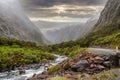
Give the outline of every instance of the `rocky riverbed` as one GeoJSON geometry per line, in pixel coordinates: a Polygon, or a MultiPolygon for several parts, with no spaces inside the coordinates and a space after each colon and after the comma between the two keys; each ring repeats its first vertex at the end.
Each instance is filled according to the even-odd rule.
{"type": "Polygon", "coordinates": [[[43,63],[36,64],[32,64],[24,66],[21,66],[14,69],[16,70],[8,71],[0,73],[0,80],[25,80],[34,75],[35,74],[40,74],[45,71],[46,71],[48,66],[54,66],[58,64],[67,59],[67,57],[65,56],[55,55],[56,57],[57,58],[53,61],[48,62],[44,61],[43,63]]]}
{"type": "Polygon", "coordinates": [[[61,67],[60,68],[59,70],[52,73],[53,74],[48,74],[48,72],[47,71],[42,74],[36,75],[36,74],[32,77],[29,79],[27,80],[45,80],[49,79],[48,80],[52,77],[60,76],[68,78],[68,80],[70,79],[71,80],[79,80],[77,76],[79,74],[81,74],[83,78],[84,77],[99,73],[104,70],[109,70],[113,68],[117,67],[118,59],[117,61],[117,56],[113,54],[107,55],[98,55],[86,52],[85,53],[81,53],[70,59],[66,60],[59,64],[57,65],[61,67]]]}

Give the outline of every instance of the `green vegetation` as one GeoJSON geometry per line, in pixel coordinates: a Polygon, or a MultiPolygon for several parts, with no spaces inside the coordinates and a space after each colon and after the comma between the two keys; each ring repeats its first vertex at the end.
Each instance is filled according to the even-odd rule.
{"type": "MultiPolygon", "coordinates": [[[[96,29],[92,32],[84,37],[78,40],[74,41],[64,42],[60,44],[51,45],[47,46],[39,46],[35,44],[37,43],[22,41],[14,39],[0,37],[0,66],[0,70],[8,68],[13,68],[14,66],[18,66],[26,64],[37,63],[41,61],[42,59],[46,59],[51,60],[49,59],[54,59],[54,56],[51,54],[49,53],[53,52],[57,54],[65,55],[69,57],[72,57],[80,53],[81,53],[87,49],[84,47],[95,46],[107,47],[114,48],[115,46],[119,46],[120,48],[120,24],[116,23],[118,24],[114,23],[116,24],[112,24],[105,27],[103,27],[97,30],[98,29],[96,29]],[[85,48],[82,48],[83,47],[85,48]]],[[[55,70],[53,69],[49,71],[50,73],[55,71],[56,69],[55,67],[55,70]]]]}
{"type": "Polygon", "coordinates": [[[63,77],[56,77],[54,78],[49,79],[51,80],[69,80],[67,78],[63,77]]]}
{"type": "Polygon", "coordinates": [[[53,45],[52,49],[55,50],[58,48],[62,48],[61,49],[69,47],[70,48],[74,46],[87,47],[93,46],[97,46],[106,47],[115,48],[115,46],[119,46],[120,48],[120,23],[113,23],[115,24],[108,25],[97,29],[96,27],[95,30],[91,31],[92,32],[88,34],[82,38],[75,41],[64,42],[60,44],[53,45]]]}
{"type": "MultiPolygon", "coordinates": [[[[75,55],[80,53],[84,51],[85,49],[86,48],[81,48],[79,45],[73,46],[74,42],[72,40],[71,43],[73,44],[67,44],[63,43],[62,45],[60,44],[58,44],[50,46],[37,46],[36,43],[31,42],[27,42],[14,39],[4,38],[0,38],[0,46],[1,44],[0,49],[0,70],[11,69],[18,66],[28,64],[38,63],[43,60],[45,59],[49,60],[54,59],[54,55],[53,55],[49,53],[53,52],[57,54],[66,55],[69,57],[75,56],[75,55]]],[[[55,66],[54,70],[53,68],[49,70],[49,73],[51,73],[58,70],[60,68],[55,66]]]]}
{"type": "MultiPolygon", "coordinates": [[[[56,44],[58,45],[54,45],[52,46],[53,52],[54,52],[58,54],[65,55],[69,57],[72,57],[76,55],[85,51],[86,49],[87,48],[82,48],[78,45],[74,46],[65,46],[67,47],[63,46],[65,47],[60,47],[61,44],[56,44]]],[[[62,45],[64,45],[63,42],[62,45]]]]}
{"type": "Polygon", "coordinates": [[[48,70],[48,74],[52,74],[60,69],[60,66],[58,65],[56,66],[54,66],[48,70]]]}
{"type": "MultiPolygon", "coordinates": [[[[79,74],[77,75],[78,80],[84,79],[83,80],[115,80],[116,77],[119,77],[117,76],[118,75],[112,72],[112,70],[109,70],[109,71],[104,71],[98,74],[91,75],[89,77],[82,77],[82,74],[79,74]]],[[[68,79],[64,77],[55,77],[50,79],[50,80],[70,80],[70,79],[68,79]]],[[[72,79],[71,80],[72,80],[72,79]]]]}
{"type": "MultiPolygon", "coordinates": [[[[86,48],[82,48],[80,47],[85,47],[96,46],[103,47],[116,48],[114,47],[119,46],[120,48],[120,23],[117,23],[113,24],[100,28],[93,30],[94,31],[84,37],[78,40],[74,41],[64,42],[60,44],[56,44],[51,46],[48,47],[50,47],[50,51],[54,51],[59,54],[66,55],[69,57],[75,56],[76,55],[86,50],[84,49],[86,48]]],[[[113,78],[117,77],[116,74],[115,74],[111,71],[104,71],[98,74],[93,75],[88,78],[85,78],[85,80],[94,80],[92,79],[98,80],[111,79],[115,79],[113,78]]],[[[63,77],[59,77],[57,78],[53,78],[50,80],[65,80],[63,79],[67,80],[67,79],[63,77]]],[[[58,71],[60,69],[52,68],[50,71],[51,73],[54,72],[58,71]]],[[[81,75],[79,74],[80,76],[77,78],[81,79],[81,75]]]]}
{"type": "MultiPolygon", "coordinates": [[[[54,52],[61,55],[65,55],[69,57],[70,59],[74,56],[83,52],[87,49],[85,48],[81,48],[80,46],[76,46],[63,48],[58,48],[57,46],[57,49],[56,46],[51,46],[54,47],[56,48],[55,51],[54,52]]],[[[58,65],[53,67],[48,70],[48,74],[52,74],[60,70],[60,68],[65,69],[69,67],[70,67],[71,63],[67,62],[69,63],[65,63],[64,67],[62,66],[61,68],[61,65],[58,65]]]]}
{"type": "Polygon", "coordinates": [[[14,39],[2,38],[0,36],[0,71],[4,70],[9,69],[9,70],[22,65],[30,64],[39,63],[43,60],[45,59],[49,60],[53,60],[55,58],[54,55],[49,52],[48,53],[48,49],[45,45],[44,47],[42,46],[37,46],[36,43],[31,42],[27,42],[14,39]]]}
{"type": "Polygon", "coordinates": [[[15,45],[19,45],[21,47],[36,47],[36,44],[33,42],[28,42],[21,40],[20,40],[9,38],[0,37],[0,45],[10,45],[8,46],[15,45]]]}
{"type": "Polygon", "coordinates": [[[63,55],[67,55],[68,57],[72,57],[76,55],[85,51],[87,49],[83,48],[82,48],[78,46],[74,46],[70,48],[69,47],[65,48],[58,48],[57,52],[63,55]]]}
{"type": "Polygon", "coordinates": [[[78,40],[80,44],[82,47],[89,46],[99,46],[100,44],[103,45],[104,45],[109,42],[111,43],[107,45],[110,47],[110,44],[116,46],[116,44],[120,44],[119,42],[120,38],[119,36],[120,30],[120,24],[114,23],[116,24],[112,24],[105,27],[101,28],[97,30],[95,30],[88,35],[83,38],[79,40],[78,40]],[[111,37],[115,36],[117,36],[113,38],[115,39],[113,41],[109,40],[111,39],[111,37]],[[103,42],[102,40],[102,44],[99,42],[102,37],[103,42]]]}
{"type": "Polygon", "coordinates": [[[44,59],[50,60],[54,59],[54,55],[50,53],[42,51],[43,50],[32,49],[34,48],[29,48],[19,47],[18,45],[15,45],[11,46],[0,46],[0,67],[1,71],[3,69],[9,68],[12,69],[13,67],[27,64],[38,63],[44,59]]]}
{"type": "Polygon", "coordinates": [[[115,79],[117,76],[118,75],[114,73],[110,70],[108,71],[104,71],[98,74],[97,74],[90,76],[89,80],[94,80],[92,79],[99,80],[107,80],[105,79],[110,80],[115,80],[115,79]]]}
{"type": "Polygon", "coordinates": [[[106,46],[108,46],[112,48],[115,48],[115,46],[119,46],[120,48],[120,32],[116,33],[115,33],[111,35],[105,37],[101,37],[97,39],[93,42],[93,45],[106,46]]]}
{"type": "Polygon", "coordinates": [[[8,46],[19,45],[19,47],[23,47],[30,48],[39,49],[43,51],[48,51],[48,47],[44,45],[38,45],[34,42],[28,42],[23,40],[19,40],[11,38],[8,38],[0,37],[0,45],[3,46],[8,46]]]}

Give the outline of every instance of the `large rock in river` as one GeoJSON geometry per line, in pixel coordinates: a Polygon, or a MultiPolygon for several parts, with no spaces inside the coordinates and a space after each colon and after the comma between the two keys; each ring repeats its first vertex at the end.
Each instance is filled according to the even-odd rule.
{"type": "Polygon", "coordinates": [[[85,70],[88,66],[89,68],[89,64],[87,60],[80,60],[80,61],[76,63],[76,64],[71,67],[72,70],[75,71],[79,72],[85,70]]]}

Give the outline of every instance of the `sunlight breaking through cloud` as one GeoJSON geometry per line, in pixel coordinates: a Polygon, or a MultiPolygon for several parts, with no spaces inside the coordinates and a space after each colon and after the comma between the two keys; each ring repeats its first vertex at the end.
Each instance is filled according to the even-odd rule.
{"type": "Polygon", "coordinates": [[[53,22],[80,22],[84,23],[90,18],[71,18],[63,17],[65,18],[61,17],[56,17],[52,18],[54,17],[44,18],[36,18],[32,17],[34,18],[30,18],[30,20],[36,22],[36,21],[40,21],[53,22]]]}

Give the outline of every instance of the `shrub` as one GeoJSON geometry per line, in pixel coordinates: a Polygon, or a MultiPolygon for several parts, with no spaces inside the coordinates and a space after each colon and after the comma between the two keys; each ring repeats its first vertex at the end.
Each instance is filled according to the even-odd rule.
{"type": "Polygon", "coordinates": [[[49,79],[51,80],[69,80],[67,78],[63,77],[56,77],[54,78],[49,79]]]}
{"type": "Polygon", "coordinates": [[[11,67],[20,66],[20,65],[29,64],[39,63],[41,60],[45,59],[49,60],[53,60],[55,58],[54,55],[48,52],[42,51],[38,49],[29,48],[23,47],[19,47],[15,45],[14,47],[6,46],[0,46],[0,70],[11,67]]]}
{"type": "Polygon", "coordinates": [[[58,66],[55,66],[51,68],[48,70],[48,74],[52,74],[60,69],[60,66],[56,65],[58,66]]]}
{"type": "Polygon", "coordinates": [[[89,77],[91,78],[88,79],[93,80],[93,79],[100,80],[115,80],[115,79],[117,76],[118,75],[114,73],[110,70],[108,71],[104,71],[98,74],[95,74],[89,77]]]}

